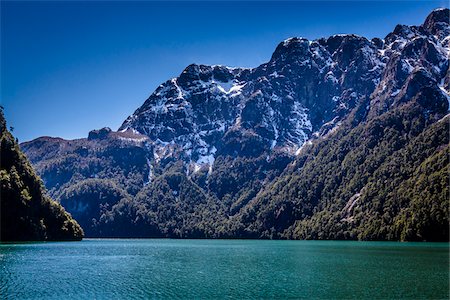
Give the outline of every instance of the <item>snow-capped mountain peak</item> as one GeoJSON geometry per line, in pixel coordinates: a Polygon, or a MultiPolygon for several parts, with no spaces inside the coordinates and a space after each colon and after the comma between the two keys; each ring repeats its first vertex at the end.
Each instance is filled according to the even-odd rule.
{"type": "Polygon", "coordinates": [[[264,152],[282,151],[294,154],[308,139],[326,134],[331,130],[358,105],[366,105],[366,113],[376,114],[408,98],[408,89],[429,80],[441,97],[448,97],[448,42],[449,40],[448,10],[434,10],[422,26],[397,25],[394,30],[383,39],[369,39],[353,34],[340,34],[312,41],[301,37],[294,37],[284,40],[278,45],[269,61],[255,68],[232,68],[220,65],[211,66],[192,64],[185,68],[180,75],[160,85],[138,110],[125,121],[119,130],[132,129],[149,137],[149,143],[154,155],[153,159],[158,162],[167,157],[175,157],[193,165],[195,170],[202,165],[212,165],[217,154],[238,155],[260,155],[264,152]],[[247,154],[241,144],[252,143],[254,150],[247,154]]]}

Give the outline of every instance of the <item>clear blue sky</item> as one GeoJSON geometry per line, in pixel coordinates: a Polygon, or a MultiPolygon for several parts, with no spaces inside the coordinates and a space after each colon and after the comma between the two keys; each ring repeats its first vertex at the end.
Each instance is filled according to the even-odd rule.
{"type": "Polygon", "coordinates": [[[433,8],[448,6],[448,1],[403,1],[361,2],[357,1],[275,2],[91,2],[9,2],[1,1],[1,103],[4,107],[8,123],[15,128],[13,133],[23,142],[43,135],[64,137],[68,139],[86,137],[90,130],[107,126],[116,131],[124,119],[138,108],[160,83],[179,74],[189,63],[220,64],[234,66],[254,67],[268,60],[279,42],[291,36],[301,36],[312,39],[339,33],[354,33],[368,37],[383,37],[393,29],[397,23],[419,25],[433,8]]]}

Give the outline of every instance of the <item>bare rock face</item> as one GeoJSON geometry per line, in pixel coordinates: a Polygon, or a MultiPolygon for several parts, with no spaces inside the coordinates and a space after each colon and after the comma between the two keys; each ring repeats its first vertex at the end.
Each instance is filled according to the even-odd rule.
{"type": "Polygon", "coordinates": [[[440,8],[442,9],[437,9],[430,13],[426,19],[423,25],[423,30],[429,34],[433,35],[442,43],[444,43],[444,46],[448,46],[450,33],[449,24],[449,10],[445,8],[440,8]]]}
{"type": "Polygon", "coordinates": [[[112,130],[108,127],[104,127],[104,128],[97,130],[93,130],[89,132],[88,139],[91,140],[99,139],[103,139],[107,138],[109,134],[112,130]]]}
{"type": "Polygon", "coordinates": [[[265,152],[282,151],[293,155],[316,132],[320,132],[337,124],[343,118],[360,102],[373,92],[379,81],[386,64],[381,53],[376,44],[364,38],[353,35],[340,35],[311,42],[303,38],[291,38],[279,44],[269,62],[253,69],[232,68],[221,66],[190,65],[176,78],[170,80],[159,86],[141,107],[123,123],[119,130],[131,129],[148,136],[156,157],[161,157],[160,153],[164,152],[181,158],[190,166],[212,165],[217,154],[225,154],[233,156],[248,155],[256,157],[265,152]],[[236,138],[241,147],[229,147],[237,142],[236,138]],[[252,151],[241,150],[252,147],[252,151]]]}
{"type": "Polygon", "coordinates": [[[412,99],[415,94],[424,87],[435,91],[436,101],[441,104],[434,107],[442,113],[448,111],[448,100],[445,104],[449,94],[448,84],[446,87],[449,64],[449,9],[437,9],[430,14],[422,26],[415,26],[397,25],[393,32],[387,35],[385,39],[385,45],[382,51],[387,62],[386,67],[380,79],[380,83],[371,98],[370,109],[370,115],[374,116],[412,99]]]}

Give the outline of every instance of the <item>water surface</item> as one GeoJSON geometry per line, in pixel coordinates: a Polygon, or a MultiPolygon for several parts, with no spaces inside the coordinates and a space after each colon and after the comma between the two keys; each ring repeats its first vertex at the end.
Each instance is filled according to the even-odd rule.
{"type": "Polygon", "coordinates": [[[421,243],[359,242],[337,241],[278,241],[232,240],[106,239],[86,239],[80,242],[0,244],[0,299],[84,299],[201,298],[305,298],[336,298],[375,299],[424,298],[449,299],[449,243],[421,243]]]}

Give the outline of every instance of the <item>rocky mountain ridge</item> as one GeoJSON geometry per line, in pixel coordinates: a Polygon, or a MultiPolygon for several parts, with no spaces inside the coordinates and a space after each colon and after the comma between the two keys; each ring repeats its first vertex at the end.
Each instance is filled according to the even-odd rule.
{"type": "Polygon", "coordinates": [[[205,164],[212,166],[217,152],[235,155],[259,155],[264,151],[270,151],[276,148],[294,154],[313,134],[322,135],[339,123],[360,101],[365,101],[374,92],[370,105],[371,114],[375,115],[385,111],[395,103],[404,101],[406,88],[413,89],[414,80],[429,80],[440,88],[440,93],[448,98],[448,82],[444,83],[448,71],[448,28],[442,20],[445,10],[436,10],[428,17],[423,26],[411,26],[399,25],[384,40],[376,39],[370,40],[354,35],[337,35],[312,41],[302,38],[290,38],[279,44],[268,63],[252,69],[231,68],[220,66],[190,65],[180,75],[159,86],[140,108],[123,123],[119,130],[131,129],[150,137],[155,161],[170,153],[194,165],[194,170],[205,164]],[[259,143],[253,153],[244,153],[235,147],[224,147],[237,136],[255,135],[259,143]]]}

